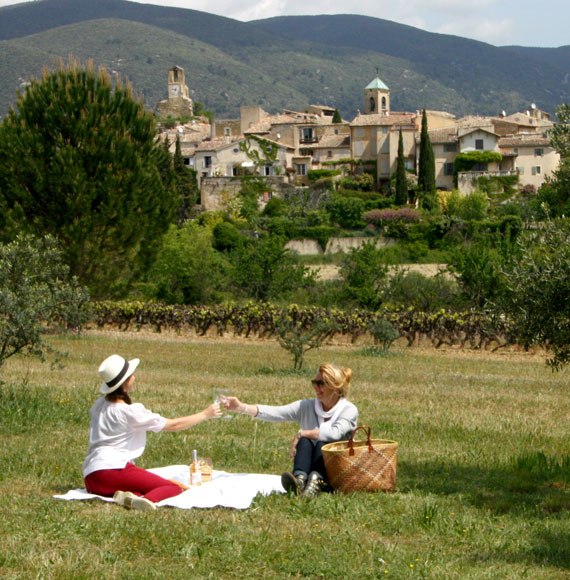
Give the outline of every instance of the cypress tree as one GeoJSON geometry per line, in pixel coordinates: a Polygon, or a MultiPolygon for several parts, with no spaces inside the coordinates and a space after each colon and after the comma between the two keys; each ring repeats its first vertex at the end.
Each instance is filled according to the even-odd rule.
{"type": "Polygon", "coordinates": [[[399,135],[398,154],[397,159],[396,182],[395,205],[404,205],[408,203],[408,189],[406,171],[405,167],[404,152],[402,131],[400,126],[399,135]]]}
{"type": "Polygon", "coordinates": [[[179,137],[177,134],[175,145],[175,152],[173,158],[173,165],[176,183],[177,188],[180,196],[180,204],[178,212],[178,223],[182,223],[190,218],[192,208],[197,201],[199,193],[195,171],[185,165],[181,150],[181,146],[179,137]]]}
{"type": "Polygon", "coordinates": [[[332,120],[333,123],[342,123],[342,119],[338,109],[335,109],[332,120]]]}
{"type": "Polygon", "coordinates": [[[435,170],[435,160],[433,150],[429,136],[426,110],[423,109],[422,119],[418,168],[418,195],[420,199],[420,204],[424,209],[431,210],[435,207],[436,203],[435,170]]]}

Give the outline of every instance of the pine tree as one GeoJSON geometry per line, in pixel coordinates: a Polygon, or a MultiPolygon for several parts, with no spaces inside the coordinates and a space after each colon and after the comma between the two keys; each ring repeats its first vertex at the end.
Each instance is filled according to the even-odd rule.
{"type": "Polygon", "coordinates": [[[131,85],[123,85],[118,77],[114,83],[104,70],[95,71],[92,62],[85,67],[71,58],[67,66],[62,63],[52,72],[46,69],[41,79],[32,81],[0,126],[0,224],[6,238],[13,238],[17,230],[39,235],[51,234],[60,241],[70,272],[90,287],[93,297],[106,295],[113,286],[129,282],[149,265],[162,235],[173,220],[178,206],[178,194],[169,184],[168,154],[156,139],[153,116],[133,94],[131,85]]]}
{"type": "Polygon", "coordinates": [[[338,123],[342,123],[342,118],[338,110],[339,109],[335,109],[332,120],[332,122],[336,124],[338,123]]]}
{"type": "Polygon", "coordinates": [[[437,201],[436,197],[435,176],[435,160],[433,150],[429,136],[426,110],[424,108],[422,118],[419,159],[418,166],[418,194],[421,206],[425,209],[430,210],[434,209],[437,201]]]}
{"type": "Polygon", "coordinates": [[[402,131],[400,127],[399,134],[399,138],[396,175],[396,182],[395,205],[404,205],[408,203],[408,188],[406,171],[405,166],[403,140],[402,131]]]}

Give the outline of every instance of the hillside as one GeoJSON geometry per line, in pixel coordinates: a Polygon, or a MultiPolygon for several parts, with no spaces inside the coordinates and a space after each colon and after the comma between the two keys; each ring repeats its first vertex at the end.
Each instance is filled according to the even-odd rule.
{"type": "MultiPolygon", "coordinates": [[[[380,19],[353,15],[278,17],[254,22],[261,28],[298,40],[310,41],[333,47],[352,48],[376,52],[408,60],[414,64],[414,69],[419,73],[427,75],[454,90],[461,96],[480,105],[481,111],[474,107],[473,112],[489,112],[492,107],[502,102],[501,108],[511,112],[528,106],[529,101],[538,102],[540,107],[550,111],[560,103],[568,102],[570,98],[570,46],[557,49],[530,49],[526,51],[521,47],[500,48],[480,42],[449,35],[429,33],[416,28],[380,19]]],[[[388,86],[395,87],[395,83],[386,78],[388,86]]]]}
{"type": "Polygon", "coordinates": [[[220,117],[237,116],[241,104],[258,104],[271,112],[286,108],[298,108],[314,103],[337,107],[345,118],[352,119],[362,104],[362,89],[374,76],[377,67],[381,77],[392,89],[393,110],[444,109],[456,114],[494,114],[503,109],[509,111],[525,109],[531,101],[550,111],[561,102],[569,102],[568,81],[557,66],[547,64],[537,56],[517,52],[516,47],[500,48],[455,37],[433,34],[379,19],[351,16],[290,17],[245,23],[192,10],[168,8],[118,0],[43,0],[0,9],[0,48],[4,56],[0,63],[0,115],[5,114],[23,82],[39,74],[43,66],[51,66],[55,58],[66,58],[70,53],[83,60],[89,58],[129,78],[150,109],[166,96],[167,70],[175,64],[184,67],[192,97],[220,117]],[[452,63],[443,57],[445,53],[455,55],[452,63]]]}

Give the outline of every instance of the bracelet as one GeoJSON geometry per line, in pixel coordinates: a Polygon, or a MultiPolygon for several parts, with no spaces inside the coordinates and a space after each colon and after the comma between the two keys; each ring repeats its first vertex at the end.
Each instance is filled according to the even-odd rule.
{"type": "Polygon", "coordinates": [[[302,438],[302,429],[299,429],[297,433],[297,435],[299,439],[302,438]]]}
{"type": "Polygon", "coordinates": [[[241,413],[242,414],[247,414],[248,406],[247,404],[244,404],[244,407],[241,413]]]}

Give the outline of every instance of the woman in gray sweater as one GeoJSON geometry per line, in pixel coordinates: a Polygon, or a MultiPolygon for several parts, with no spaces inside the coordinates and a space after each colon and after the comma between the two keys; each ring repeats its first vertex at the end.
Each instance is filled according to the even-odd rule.
{"type": "Polygon", "coordinates": [[[286,490],[309,497],[315,497],[327,482],[327,477],[321,449],[323,445],[330,442],[348,439],[357,425],[358,413],[356,406],[347,400],[353,370],[346,368],[342,368],[328,363],[320,364],[316,377],[311,381],[315,392],[315,398],[299,400],[284,406],[255,405],[242,403],[237,397],[228,397],[221,401],[226,409],[239,412],[265,421],[295,421],[301,426],[291,443],[290,454],[294,460],[293,473],[285,472],[282,476],[282,484],[286,490]]]}

